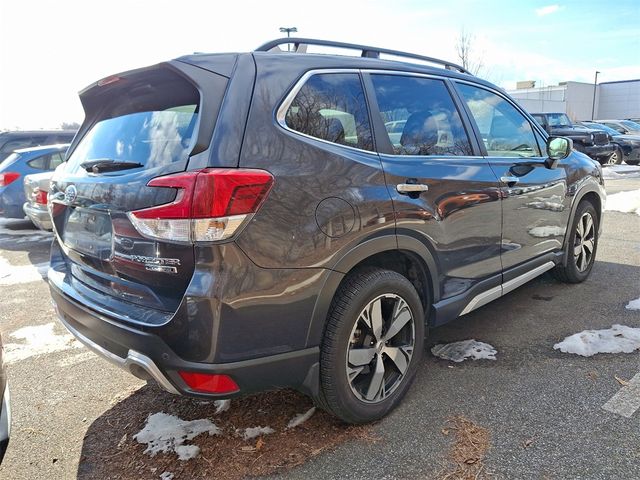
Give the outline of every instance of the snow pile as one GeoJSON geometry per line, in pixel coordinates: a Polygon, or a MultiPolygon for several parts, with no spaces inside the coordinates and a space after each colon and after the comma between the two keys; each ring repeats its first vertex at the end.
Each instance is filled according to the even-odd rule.
{"type": "Polygon", "coordinates": [[[433,355],[443,359],[455,362],[461,362],[468,358],[475,360],[483,359],[496,360],[497,350],[489,344],[481,342],[472,339],[448,344],[442,344],[432,347],[431,351],[433,355]]]}
{"type": "Polygon", "coordinates": [[[555,344],[553,348],[562,352],[576,354],[587,357],[599,353],[630,353],[640,348],[640,328],[634,328],[615,324],[610,329],[596,330],[588,330],[566,337],[562,342],[555,344]]]}
{"type": "Polygon", "coordinates": [[[558,226],[539,226],[533,228],[529,230],[529,234],[535,237],[542,238],[553,236],[563,236],[565,232],[565,228],[558,226]]]}
{"type": "Polygon", "coordinates": [[[245,429],[242,435],[244,440],[249,440],[260,436],[274,433],[276,431],[270,427],[263,427],[257,426],[259,427],[250,427],[245,429]]]}
{"type": "Polygon", "coordinates": [[[214,400],[214,405],[216,408],[215,415],[219,414],[229,410],[231,402],[231,400],[216,400],[215,402],[214,400]]]}
{"type": "Polygon", "coordinates": [[[82,348],[82,345],[71,335],[66,333],[62,334],[57,334],[53,331],[56,323],[52,322],[44,325],[24,327],[10,334],[9,337],[18,340],[22,340],[22,343],[8,343],[4,345],[5,353],[4,359],[6,363],[14,363],[34,356],[56,352],[74,348],[82,348]]]}
{"type": "Polygon", "coordinates": [[[190,440],[203,433],[211,435],[218,435],[222,432],[217,426],[207,419],[201,419],[190,421],[183,420],[175,416],[160,412],[151,415],[147,418],[147,422],[143,429],[132,437],[140,443],[148,444],[145,452],[153,457],[160,452],[168,453],[174,451],[180,460],[188,460],[198,455],[201,450],[197,445],[184,445],[185,441],[190,440]]]}
{"type": "Polygon", "coordinates": [[[615,165],[603,169],[603,178],[607,179],[611,179],[632,178],[640,177],[640,167],[631,165],[615,165]]]}
{"type": "Polygon", "coordinates": [[[606,202],[605,210],[610,211],[617,211],[625,213],[634,213],[640,215],[640,190],[636,190],[632,191],[625,191],[614,194],[607,197],[606,202]]]}
{"type": "Polygon", "coordinates": [[[633,300],[628,303],[625,308],[629,310],[640,310],[640,298],[633,300]]]}
{"type": "Polygon", "coordinates": [[[4,286],[9,285],[28,283],[45,279],[46,277],[49,266],[48,262],[31,265],[13,266],[4,258],[0,257],[0,285],[4,286]]]}
{"type": "Polygon", "coordinates": [[[313,407],[306,412],[302,414],[298,414],[293,417],[289,422],[286,428],[288,429],[297,427],[308,420],[315,412],[317,408],[313,407]]]}

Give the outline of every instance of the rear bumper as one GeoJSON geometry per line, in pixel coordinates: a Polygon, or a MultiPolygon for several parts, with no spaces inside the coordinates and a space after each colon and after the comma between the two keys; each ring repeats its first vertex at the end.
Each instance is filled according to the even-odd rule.
{"type": "Polygon", "coordinates": [[[43,230],[52,230],[52,221],[48,210],[39,208],[34,206],[29,202],[25,202],[23,206],[23,211],[35,225],[39,228],[43,230]]]}
{"type": "Polygon", "coordinates": [[[229,398],[248,393],[270,389],[292,387],[307,393],[315,393],[317,367],[320,348],[316,347],[237,362],[212,364],[186,361],[175,354],[163,340],[153,332],[154,328],[136,329],[121,324],[87,308],[71,299],[50,282],[50,289],[54,305],[61,322],[78,340],[100,356],[138,377],[146,380],[153,379],[163,388],[171,393],[206,398],[229,398]],[[202,393],[191,390],[181,378],[177,371],[188,371],[231,376],[240,388],[236,393],[219,395],[202,393]]]}

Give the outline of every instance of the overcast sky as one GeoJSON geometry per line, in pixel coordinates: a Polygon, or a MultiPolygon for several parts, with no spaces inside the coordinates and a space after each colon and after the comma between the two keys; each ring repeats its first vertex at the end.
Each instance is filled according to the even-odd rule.
{"type": "Polygon", "coordinates": [[[113,73],[158,62],[193,52],[249,51],[268,40],[279,37],[279,26],[296,26],[301,36],[369,44],[458,61],[455,51],[456,40],[463,28],[475,37],[475,53],[486,66],[480,75],[505,88],[513,88],[517,80],[536,80],[538,86],[569,80],[592,82],[596,70],[600,70],[599,82],[640,78],[640,0],[597,1],[591,0],[549,2],[529,0],[509,1],[427,1],[388,0],[367,2],[354,0],[288,1],[109,0],[102,2],[91,0],[0,0],[0,129],[57,127],[63,122],[82,121],[84,115],[76,93],[91,82],[113,73]]]}

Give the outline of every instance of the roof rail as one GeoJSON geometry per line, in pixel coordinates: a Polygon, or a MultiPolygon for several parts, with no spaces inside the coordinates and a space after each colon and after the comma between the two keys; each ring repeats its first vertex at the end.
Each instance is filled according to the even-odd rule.
{"type": "Polygon", "coordinates": [[[449,70],[456,70],[462,73],[473,75],[468,70],[458,64],[435,58],[406,52],[356,44],[324,40],[292,37],[290,38],[281,38],[270,41],[258,47],[255,51],[258,52],[281,51],[279,45],[293,44],[295,48],[293,53],[306,53],[308,45],[314,45],[335,47],[353,50],[360,50],[361,57],[372,58],[380,58],[380,54],[382,53],[404,58],[416,59],[436,64],[442,65],[449,70]]]}

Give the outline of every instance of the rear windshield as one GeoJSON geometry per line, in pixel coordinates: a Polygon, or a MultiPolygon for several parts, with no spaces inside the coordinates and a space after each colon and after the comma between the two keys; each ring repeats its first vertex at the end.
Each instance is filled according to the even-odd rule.
{"type": "Polygon", "coordinates": [[[154,168],[186,160],[192,148],[199,115],[199,93],[188,81],[173,79],[155,84],[124,85],[122,91],[107,98],[99,114],[92,120],[93,124],[84,136],[69,158],[69,172],[78,173],[84,170],[81,164],[98,160],[139,163],[145,168],[154,168]]]}

